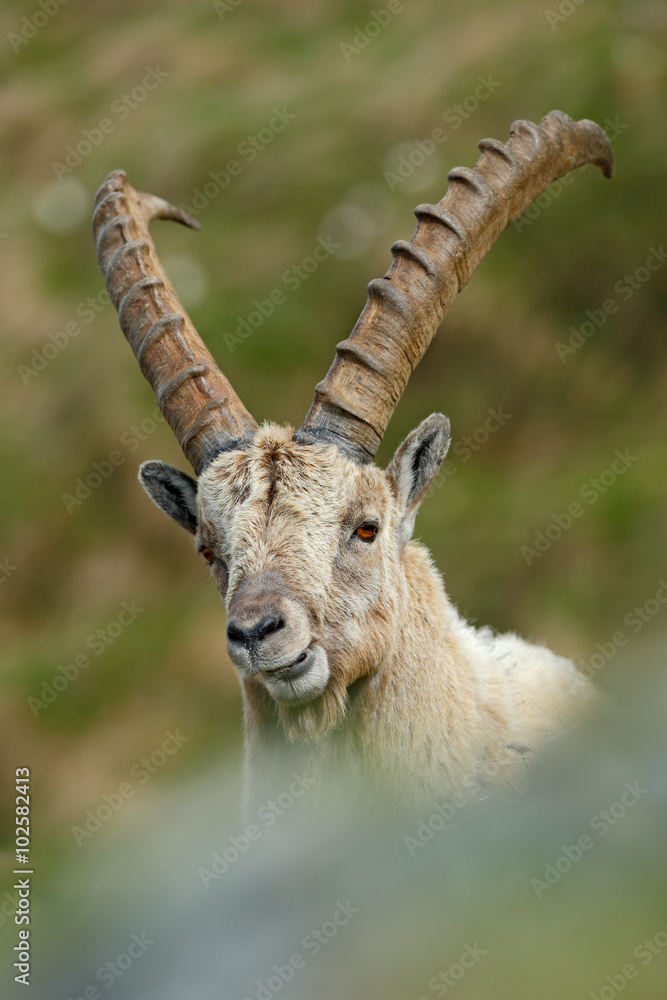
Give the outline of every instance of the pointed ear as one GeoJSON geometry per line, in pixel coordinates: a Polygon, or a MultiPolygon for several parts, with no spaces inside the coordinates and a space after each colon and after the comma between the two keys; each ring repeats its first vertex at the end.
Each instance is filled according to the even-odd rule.
{"type": "Polygon", "coordinates": [[[442,414],[436,413],[425,419],[400,445],[387,469],[387,474],[394,493],[403,512],[403,522],[401,530],[401,540],[404,545],[411,536],[417,511],[422,500],[433,480],[437,474],[448,451],[450,440],[450,426],[448,418],[442,414]]]}
{"type": "Polygon", "coordinates": [[[197,481],[184,472],[166,463],[159,461],[147,461],[140,466],[138,477],[145,491],[155,504],[181,525],[194,534],[197,529],[197,481]]]}

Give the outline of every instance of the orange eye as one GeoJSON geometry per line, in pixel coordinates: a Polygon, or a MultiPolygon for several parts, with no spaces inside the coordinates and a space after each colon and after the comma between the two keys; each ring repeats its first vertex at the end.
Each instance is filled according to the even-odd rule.
{"type": "Polygon", "coordinates": [[[379,530],[378,526],[370,522],[366,522],[358,527],[355,532],[356,536],[367,542],[373,541],[377,535],[379,530]]]}
{"type": "Polygon", "coordinates": [[[215,559],[215,554],[211,548],[207,546],[203,546],[199,551],[210,565],[215,559]]]}

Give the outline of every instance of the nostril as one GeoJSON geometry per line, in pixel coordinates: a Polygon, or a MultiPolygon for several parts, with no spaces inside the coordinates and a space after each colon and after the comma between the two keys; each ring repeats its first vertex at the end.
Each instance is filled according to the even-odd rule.
{"type": "Polygon", "coordinates": [[[285,619],[281,616],[267,616],[259,623],[252,634],[258,638],[263,638],[269,634],[279,630],[285,625],[285,619]]]}
{"type": "Polygon", "coordinates": [[[245,643],[249,636],[248,632],[239,626],[232,623],[230,623],[227,628],[227,634],[228,640],[234,642],[245,643]]]}
{"type": "Polygon", "coordinates": [[[246,628],[234,622],[229,623],[227,629],[227,637],[230,642],[242,644],[249,648],[269,635],[284,627],[286,623],[283,615],[267,615],[255,625],[246,628]]]}

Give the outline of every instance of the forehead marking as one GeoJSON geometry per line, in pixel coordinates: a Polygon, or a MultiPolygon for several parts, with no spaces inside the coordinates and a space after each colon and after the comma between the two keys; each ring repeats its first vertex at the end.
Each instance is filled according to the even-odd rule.
{"type": "Polygon", "coordinates": [[[266,501],[269,510],[275,498],[277,490],[279,451],[279,446],[275,443],[270,451],[265,454],[265,466],[269,479],[266,501]]]}

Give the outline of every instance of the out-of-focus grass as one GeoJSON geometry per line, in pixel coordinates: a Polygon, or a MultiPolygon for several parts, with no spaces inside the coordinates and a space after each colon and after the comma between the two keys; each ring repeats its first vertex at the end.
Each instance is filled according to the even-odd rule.
{"type": "MultiPolygon", "coordinates": [[[[416,531],[431,548],[455,602],[474,620],[544,638],[562,654],[587,657],[623,625],[626,614],[653,597],[666,574],[665,457],[664,272],[658,271],[625,302],[613,285],[635,271],[664,237],[665,18],[662,4],[586,2],[552,31],[539,2],[411,4],[349,63],[340,51],[370,15],[356,4],[244,3],[220,20],[211,4],[68,4],[18,52],[4,44],[0,98],[1,365],[0,558],[15,568],[0,586],[3,627],[3,691],[0,720],[4,777],[28,761],[36,776],[35,821],[55,860],[65,828],[142,754],[153,751],[167,726],[181,724],[191,736],[177,767],[197,769],[207,757],[241,757],[240,696],[224,647],[223,612],[188,539],[144,498],[134,476],[141,460],[157,457],[186,466],[164,423],[131,451],[121,443],[155,408],[109,304],[90,321],[82,319],[86,300],[101,290],[85,205],[111,168],[125,167],[134,185],[186,204],[271,117],[274,106],[297,116],[201,213],[202,232],[156,224],[157,245],[201,333],[256,418],[300,422],[314,388],[363,306],[367,280],[386,271],[391,241],[412,234],[414,204],[443,196],[449,167],[475,163],[477,140],[490,134],[504,140],[515,117],[537,120],[553,107],[607,124],[614,137],[618,176],[610,184],[588,167],[527,227],[507,231],[455,306],[395,413],[378,458],[385,463],[407,431],[432,410],[449,413],[455,442],[483,425],[489,406],[512,416],[450,477],[425,503],[416,531]],[[244,343],[231,354],[223,339],[250,310],[330,231],[332,209],[352,203],[367,235],[349,239],[350,256],[330,258],[244,343]],[[47,709],[34,718],[26,701],[132,598],[147,610],[47,709]],[[480,76],[493,78],[495,89],[403,187],[390,191],[383,174],[397,162],[397,144],[428,137],[447,111],[473,94],[480,76]],[[529,567],[520,551],[627,447],[639,460],[529,567]],[[115,129],[58,187],[51,164],[109,114],[115,129]],[[125,462],[70,515],[61,497],[119,446],[125,462]],[[620,308],[575,354],[561,361],[554,348],[610,297],[620,308]],[[157,65],[170,75],[122,121],[110,107],[157,65]],[[73,319],[81,332],[38,373],[22,380],[19,370],[73,319]],[[53,185],[66,208],[63,233],[39,221],[41,200],[53,185]]],[[[0,37],[19,31],[26,6],[10,1],[0,15],[0,37]]],[[[640,665],[634,682],[649,687],[652,670],[640,665]]],[[[655,617],[645,623],[642,639],[662,627],[655,617]]]]}

